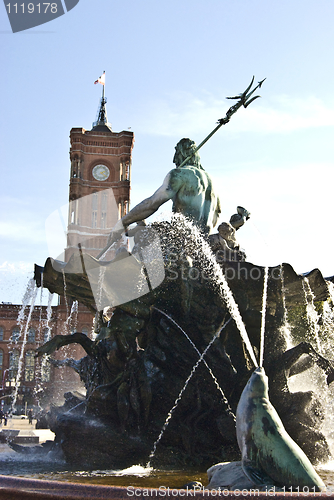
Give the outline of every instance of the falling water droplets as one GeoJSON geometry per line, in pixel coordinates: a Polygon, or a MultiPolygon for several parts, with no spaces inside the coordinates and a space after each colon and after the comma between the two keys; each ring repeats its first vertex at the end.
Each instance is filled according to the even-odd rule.
{"type": "Polygon", "coordinates": [[[268,282],[269,268],[267,265],[264,270],[264,282],[263,286],[262,307],[261,321],[260,342],[260,347],[259,366],[261,367],[263,366],[264,350],[265,324],[266,312],[267,294],[268,282]]]}
{"type": "Polygon", "coordinates": [[[287,345],[287,349],[288,349],[292,348],[294,344],[292,338],[291,331],[291,327],[289,323],[287,306],[286,305],[286,292],[284,280],[284,267],[282,263],[280,266],[281,287],[281,291],[283,307],[283,324],[281,328],[281,331],[285,339],[287,345]]]}
{"type": "Polygon", "coordinates": [[[233,415],[232,409],[231,409],[223,391],[219,384],[217,379],[213,373],[211,369],[207,363],[204,359],[204,357],[207,352],[216,339],[218,338],[221,332],[227,325],[231,321],[231,317],[228,321],[226,321],[222,328],[219,329],[213,337],[203,352],[204,353],[200,353],[200,352],[194,343],[188,335],[178,323],[169,315],[156,307],[153,308],[164,315],[177,326],[178,329],[182,332],[193,347],[199,356],[199,362],[203,362],[208,370],[217,388],[220,393],[225,404],[229,412],[233,415]]]}
{"type": "MultiPolygon", "coordinates": [[[[172,318],[161,311],[157,309],[164,314],[177,325],[187,338],[193,346],[199,355],[199,358],[193,367],[180,392],[174,403],[174,405],[168,414],[164,424],[158,437],[154,443],[152,450],[149,456],[149,460],[146,465],[146,469],[151,467],[151,462],[155,455],[157,447],[163,436],[165,431],[168,426],[173,414],[182,398],[182,396],[195,372],[213,343],[220,334],[221,332],[226,326],[230,320],[229,320],[218,330],[205,349],[202,354],[198,350],[189,337],[183,330],[172,318]]],[[[223,392],[219,385],[219,384],[211,369],[209,367],[205,361],[204,362],[215,382],[217,387],[221,394],[228,411],[231,416],[235,421],[235,417],[223,392]]]]}
{"type": "Polygon", "coordinates": [[[63,283],[63,294],[66,307],[67,315],[68,318],[70,314],[68,301],[67,294],[67,286],[65,274],[64,269],[62,269],[63,283]]]}
{"type": "Polygon", "coordinates": [[[78,301],[73,301],[72,306],[71,304],[71,309],[70,313],[69,313],[65,323],[65,328],[66,332],[71,333],[75,331],[77,327],[78,319],[78,301]]]}
{"type": "MultiPolygon", "coordinates": [[[[37,404],[41,410],[42,409],[40,401],[40,397],[44,389],[43,382],[49,381],[50,369],[50,362],[49,364],[50,355],[45,355],[40,358],[39,365],[36,371],[36,384],[34,389],[34,393],[36,397],[37,404]]],[[[46,309],[46,319],[42,319],[42,306],[41,306],[40,329],[41,341],[44,343],[51,339],[51,330],[52,308],[53,294],[49,291],[48,299],[48,303],[46,309]]]]}
{"type": "Polygon", "coordinates": [[[34,279],[30,279],[27,284],[27,286],[22,300],[22,304],[19,311],[18,315],[17,322],[19,326],[20,332],[18,336],[12,337],[10,339],[10,343],[17,343],[22,336],[25,325],[26,319],[26,309],[28,306],[34,293],[36,288],[36,284],[34,279]]]}
{"type": "Polygon", "coordinates": [[[320,342],[319,333],[320,328],[319,327],[319,316],[316,310],[314,302],[315,296],[310,286],[308,278],[304,276],[302,283],[305,299],[307,319],[311,332],[311,334],[316,344],[317,348],[320,354],[322,351],[322,347],[320,342]]]}
{"type": "MultiPolygon", "coordinates": [[[[16,377],[15,382],[15,389],[12,398],[12,402],[11,409],[10,413],[13,413],[16,403],[18,395],[19,383],[20,383],[23,371],[25,347],[27,342],[27,336],[29,327],[34,309],[36,297],[37,297],[38,289],[33,279],[33,284],[29,281],[27,291],[24,297],[27,305],[28,301],[28,295],[30,295],[31,303],[25,325],[23,329],[23,335],[22,342],[18,364],[18,368],[16,377]],[[27,292],[29,288],[29,293],[27,292]]],[[[21,323],[23,326],[23,315],[20,316],[21,310],[19,314],[21,323]]]]}
{"type": "Polygon", "coordinates": [[[230,289],[221,267],[217,261],[208,242],[204,238],[198,227],[189,220],[180,214],[175,214],[172,218],[174,229],[174,236],[172,231],[168,233],[168,241],[175,239],[175,245],[177,245],[177,240],[181,234],[184,241],[182,250],[189,254],[191,253],[191,257],[198,262],[205,274],[215,285],[221,296],[224,300],[229,311],[238,329],[252,361],[256,368],[258,364],[237,304],[230,289]]]}

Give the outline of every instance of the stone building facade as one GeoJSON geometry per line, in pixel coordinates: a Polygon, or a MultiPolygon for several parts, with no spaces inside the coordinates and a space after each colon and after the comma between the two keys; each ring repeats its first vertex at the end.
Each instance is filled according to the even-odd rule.
{"type": "MultiPolygon", "coordinates": [[[[16,305],[3,302],[0,306],[0,391],[2,405],[7,411],[11,405],[13,395],[17,390],[16,405],[19,413],[24,412],[27,408],[40,406],[44,407],[61,400],[63,393],[74,388],[80,389],[80,382],[78,377],[75,373],[71,373],[67,381],[62,369],[54,368],[45,357],[36,358],[36,349],[56,334],[68,334],[72,330],[80,331],[90,336],[92,328],[92,315],[87,311],[78,312],[74,317],[76,323],[72,325],[67,320],[59,306],[35,306],[31,314],[31,306],[16,305]]],[[[86,354],[81,348],[69,353],[63,353],[78,358],[86,354]]]]}

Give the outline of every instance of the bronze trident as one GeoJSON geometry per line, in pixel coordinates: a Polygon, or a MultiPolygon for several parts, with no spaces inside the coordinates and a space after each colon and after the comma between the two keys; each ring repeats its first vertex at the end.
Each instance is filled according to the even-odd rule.
{"type": "Polygon", "coordinates": [[[255,96],[250,99],[250,98],[259,87],[260,89],[262,85],[266,78],[259,82],[257,86],[252,90],[250,91],[254,81],[254,75],[250,84],[244,92],[236,96],[232,97],[226,97],[229,99],[238,100],[238,102],[229,108],[224,118],[218,119],[218,124],[213,130],[194,150],[191,155],[190,155],[180,164],[178,168],[179,168],[186,164],[199,149],[219,130],[221,126],[227,124],[230,120],[231,116],[242,106],[246,109],[253,101],[262,96],[255,96]]]}

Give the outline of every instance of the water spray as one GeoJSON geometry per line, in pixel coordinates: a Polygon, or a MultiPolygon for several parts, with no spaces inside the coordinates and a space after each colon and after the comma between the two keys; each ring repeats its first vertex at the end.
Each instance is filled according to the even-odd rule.
{"type": "Polygon", "coordinates": [[[209,349],[213,343],[219,336],[221,332],[228,324],[233,318],[229,318],[224,324],[216,333],[211,340],[205,350],[201,354],[200,352],[194,343],[188,335],[176,321],[169,315],[163,311],[154,306],[153,305],[153,309],[154,309],[165,316],[167,318],[182,332],[194,348],[199,356],[200,359],[199,362],[203,361],[211,376],[215,384],[221,395],[229,413],[233,416],[235,421],[235,416],[224,393],[219,384],[217,379],[213,373],[211,369],[207,363],[204,359],[204,356],[209,349]]]}
{"type": "MultiPolygon", "coordinates": [[[[184,384],[179,394],[174,403],[174,405],[168,414],[166,420],[158,437],[156,441],[154,442],[152,450],[149,456],[149,460],[146,465],[146,469],[151,467],[151,461],[154,457],[157,447],[162,438],[165,431],[168,426],[173,414],[179,403],[181,399],[183,394],[187,387],[191,379],[199,365],[202,361],[205,355],[213,343],[230,321],[231,317],[216,333],[202,354],[200,354],[195,345],[196,350],[200,355],[199,359],[197,361],[193,367],[190,374],[184,384]]],[[[165,315],[170,319],[183,331],[179,325],[175,322],[170,317],[165,315]]],[[[235,418],[234,414],[228,405],[231,415],[235,418]]],[[[213,376],[211,369],[208,366],[204,360],[204,362],[213,376]]],[[[164,314],[162,310],[156,309],[160,312],[164,314]]],[[[224,395],[224,402],[227,401],[224,395]]]]}
{"type": "Polygon", "coordinates": [[[260,347],[259,366],[263,368],[264,348],[265,325],[266,311],[267,296],[268,280],[269,268],[267,265],[264,269],[264,279],[263,290],[262,303],[261,320],[260,343],[260,347]]]}

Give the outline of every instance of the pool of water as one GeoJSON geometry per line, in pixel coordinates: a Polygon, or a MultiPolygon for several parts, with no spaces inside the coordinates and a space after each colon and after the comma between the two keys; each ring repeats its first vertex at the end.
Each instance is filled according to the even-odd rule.
{"type": "Polygon", "coordinates": [[[203,484],[208,485],[207,473],[202,471],[166,470],[152,470],[146,473],[140,473],[141,466],[134,466],[126,470],[104,470],[82,471],[64,471],[54,474],[50,473],[46,474],[37,474],[33,476],[35,478],[52,480],[53,479],[75,482],[115,486],[122,486],[126,487],[131,486],[135,487],[160,488],[165,487],[176,488],[180,488],[193,481],[199,481],[203,484]]]}
{"type": "MultiPolygon", "coordinates": [[[[208,483],[208,479],[206,470],[191,469],[187,470],[163,470],[141,467],[143,466],[133,466],[127,469],[119,470],[77,470],[71,467],[62,460],[56,460],[52,458],[30,455],[24,455],[15,452],[6,446],[0,444],[0,475],[4,475],[37,479],[53,480],[86,484],[95,484],[112,486],[156,488],[162,487],[181,488],[185,485],[193,481],[200,481],[205,487],[208,483]]],[[[321,476],[327,487],[332,492],[334,492],[334,460],[316,468],[317,472],[321,476]]]]}
{"type": "Polygon", "coordinates": [[[160,470],[138,466],[133,466],[127,469],[119,470],[78,470],[74,467],[69,466],[64,460],[56,460],[47,456],[25,455],[15,452],[6,445],[0,445],[0,475],[4,475],[40,479],[106,485],[112,486],[159,487],[164,486],[172,488],[180,488],[192,481],[199,481],[204,485],[208,485],[208,480],[206,470],[160,470]]]}

